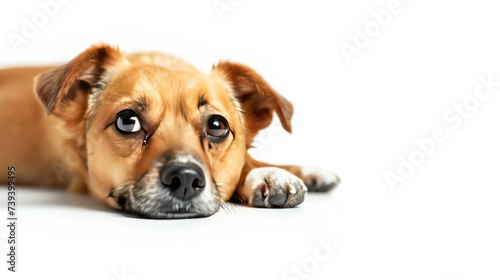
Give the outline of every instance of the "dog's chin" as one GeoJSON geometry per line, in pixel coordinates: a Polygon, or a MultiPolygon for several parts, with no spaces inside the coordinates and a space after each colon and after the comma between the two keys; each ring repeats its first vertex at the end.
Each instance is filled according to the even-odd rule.
{"type": "Polygon", "coordinates": [[[132,205],[121,208],[127,214],[142,218],[157,219],[176,219],[199,218],[208,217],[214,214],[219,210],[220,204],[219,202],[214,202],[212,206],[206,205],[201,205],[198,207],[193,206],[189,206],[192,202],[183,202],[182,203],[176,202],[172,204],[167,204],[163,206],[156,206],[148,207],[148,205],[142,206],[136,206],[132,205]]]}
{"type": "Polygon", "coordinates": [[[202,213],[180,212],[169,212],[165,211],[165,212],[161,211],[145,212],[130,210],[124,210],[125,215],[138,218],[153,219],[184,219],[201,218],[208,217],[214,214],[217,210],[212,213],[202,213]]]}
{"type": "Polygon", "coordinates": [[[129,185],[115,188],[111,191],[110,196],[115,202],[118,209],[130,215],[138,217],[156,219],[178,219],[207,217],[212,215],[220,209],[221,202],[220,195],[215,187],[208,187],[196,197],[188,200],[181,200],[172,196],[171,193],[160,186],[155,185],[144,188],[137,185],[129,185]]]}

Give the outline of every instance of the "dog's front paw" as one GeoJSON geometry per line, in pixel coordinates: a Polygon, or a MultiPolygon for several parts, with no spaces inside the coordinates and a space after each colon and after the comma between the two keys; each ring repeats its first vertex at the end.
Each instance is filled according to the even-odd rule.
{"type": "Polygon", "coordinates": [[[340,182],[340,178],[332,171],[327,169],[316,167],[301,167],[301,171],[303,180],[305,184],[310,192],[325,192],[330,190],[337,186],[340,182]]]}
{"type": "Polygon", "coordinates": [[[256,207],[277,208],[288,208],[297,206],[304,201],[305,195],[307,193],[307,189],[302,180],[286,170],[274,167],[262,167],[260,168],[255,168],[248,173],[244,184],[244,199],[251,205],[256,207]]]}

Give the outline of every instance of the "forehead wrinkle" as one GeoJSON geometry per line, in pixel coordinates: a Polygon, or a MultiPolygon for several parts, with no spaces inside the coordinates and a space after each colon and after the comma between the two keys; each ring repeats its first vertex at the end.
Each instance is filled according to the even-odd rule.
{"type": "Polygon", "coordinates": [[[134,103],[143,114],[148,119],[153,123],[158,123],[165,115],[167,101],[165,97],[164,90],[166,88],[165,83],[168,83],[168,78],[157,75],[152,75],[149,70],[141,74],[134,86],[134,103]]]}
{"type": "Polygon", "coordinates": [[[201,95],[207,96],[207,83],[197,75],[190,73],[175,71],[155,66],[144,66],[131,69],[131,72],[123,76],[119,88],[108,101],[113,104],[129,104],[139,110],[154,124],[159,125],[163,122],[174,122],[178,128],[183,128],[182,124],[187,122],[196,127],[200,118],[200,114],[198,106],[199,99],[201,95]]]}
{"type": "Polygon", "coordinates": [[[139,94],[138,99],[137,97],[134,101],[135,106],[139,111],[143,112],[147,112],[148,106],[149,108],[149,104],[148,100],[144,94],[139,94]]]}
{"type": "Polygon", "coordinates": [[[180,75],[175,80],[170,82],[169,87],[167,87],[168,92],[165,93],[168,107],[168,112],[173,114],[172,117],[174,117],[180,121],[186,121],[191,122],[199,116],[199,101],[200,97],[204,92],[203,86],[200,82],[200,80],[195,77],[190,76],[179,73],[180,75]]]}

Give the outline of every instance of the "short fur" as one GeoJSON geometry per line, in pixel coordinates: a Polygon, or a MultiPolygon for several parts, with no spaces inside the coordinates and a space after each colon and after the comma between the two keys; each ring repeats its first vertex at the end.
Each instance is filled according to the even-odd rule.
{"type": "Polygon", "coordinates": [[[18,171],[16,175],[17,184],[64,187],[77,192],[88,192],[115,208],[151,218],[176,218],[209,216],[217,211],[221,203],[235,197],[242,201],[258,207],[292,207],[302,203],[307,190],[327,191],[340,182],[335,175],[323,176],[321,172],[304,173],[300,166],[282,166],[278,168],[252,159],[247,152],[258,132],[270,124],[275,112],[286,131],[291,132],[292,105],[251,68],[240,64],[225,61],[215,65],[209,74],[202,73],[179,58],[159,53],[141,53],[125,55],[116,48],[105,45],[97,45],[89,48],[66,64],[54,67],[0,69],[0,126],[4,130],[0,140],[0,166],[14,165],[18,171]],[[199,196],[187,201],[176,199],[158,183],[161,169],[172,162],[189,162],[201,167],[208,182],[207,187],[199,196]],[[143,131],[131,136],[120,135],[113,127],[118,112],[127,108],[136,111],[140,117],[143,131]],[[206,138],[206,119],[213,114],[223,115],[229,122],[231,133],[222,143],[214,143],[206,138]]]}

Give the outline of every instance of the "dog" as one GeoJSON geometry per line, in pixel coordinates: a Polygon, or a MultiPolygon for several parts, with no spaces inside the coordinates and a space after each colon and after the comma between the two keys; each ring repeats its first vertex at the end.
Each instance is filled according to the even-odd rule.
{"type": "Polygon", "coordinates": [[[336,174],[328,170],[293,166],[278,166],[254,160],[247,152],[258,132],[269,125],[275,113],[285,130],[291,133],[291,121],[293,110],[291,103],[278,93],[253,69],[241,64],[223,61],[214,66],[209,74],[202,73],[189,64],[172,55],[151,52],[125,55],[117,48],[104,44],[91,46],[65,65],[50,67],[15,68],[0,70],[0,119],[2,131],[0,138],[0,166],[16,166],[16,184],[61,187],[66,187],[75,192],[87,192],[114,208],[139,216],[157,219],[206,217],[216,213],[224,202],[234,199],[253,207],[280,208],[295,207],[303,202],[308,191],[327,192],[341,182],[336,174]]]}

